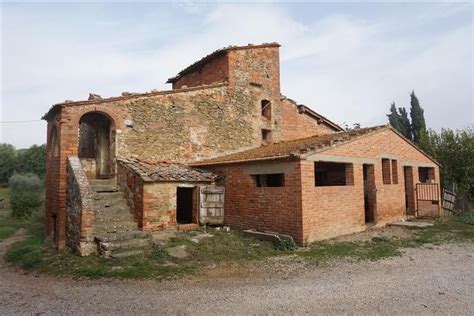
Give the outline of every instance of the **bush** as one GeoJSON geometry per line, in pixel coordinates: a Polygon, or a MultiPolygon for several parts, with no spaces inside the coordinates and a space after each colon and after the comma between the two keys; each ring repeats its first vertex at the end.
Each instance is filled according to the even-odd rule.
{"type": "Polygon", "coordinates": [[[277,250],[284,251],[292,251],[297,249],[297,246],[293,239],[280,239],[279,241],[275,243],[275,247],[277,250]]]}
{"type": "Polygon", "coordinates": [[[474,225],[474,212],[466,212],[468,213],[463,213],[458,216],[459,220],[464,223],[467,224],[474,225]]]}
{"type": "Polygon", "coordinates": [[[27,218],[40,210],[42,205],[42,200],[40,194],[36,192],[12,192],[10,197],[10,201],[12,212],[12,216],[18,218],[27,218]]]}
{"type": "Polygon", "coordinates": [[[37,175],[30,173],[25,174],[15,174],[9,178],[9,186],[12,192],[31,192],[40,193],[43,189],[43,183],[37,175]]]}

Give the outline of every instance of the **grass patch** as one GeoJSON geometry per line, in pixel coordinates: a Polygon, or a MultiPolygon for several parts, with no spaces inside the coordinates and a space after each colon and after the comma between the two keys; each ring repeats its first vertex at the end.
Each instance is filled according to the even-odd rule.
{"type": "Polygon", "coordinates": [[[445,243],[456,242],[474,242],[474,225],[470,225],[455,217],[454,219],[440,220],[435,223],[434,226],[421,229],[419,228],[411,228],[414,232],[413,237],[402,239],[398,238],[382,239],[374,238],[370,241],[352,242],[338,242],[324,241],[311,244],[307,251],[298,252],[299,255],[312,261],[321,262],[344,258],[359,261],[372,261],[401,255],[404,248],[408,248],[417,247],[428,244],[433,244],[437,245],[445,243]]]}
{"type": "MultiPolygon", "coordinates": [[[[12,245],[6,256],[6,260],[13,262],[25,269],[34,269],[41,272],[57,275],[68,275],[91,278],[136,278],[171,279],[178,278],[203,269],[214,264],[227,264],[232,263],[245,264],[246,262],[262,260],[273,256],[295,254],[311,262],[317,263],[343,259],[359,261],[372,261],[401,255],[404,248],[417,247],[428,244],[437,244],[453,242],[474,242],[474,225],[467,224],[457,218],[437,222],[433,227],[421,229],[413,228],[413,236],[409,238],[375,238],[369,241],[353,242],[338,242],[333,240],[313,243],[310,247],[293,251],[285,248],[285,251],[278,250],[273,244],[249,238],[235,231],[226,232],[203,228],[196,232],[181,232],[160,246],[152,249],[145,254],[126,258],[119,260],[107,259],[96,256],[80,257],[67,250],[58,252],[44,244],[41,217],[35,217],[36,221],[32,219],[24,222],[17,221],[14,225],[25,225],[29,235],[27,239],[12,245]],[[177,246],[185,246],[188,256],[182,259],[170,256],[166,250],[177,246]],[[204,233],[209,233],[212,237],[197,238],[204,233]],[[195,239],[200,239],[198,244],[195,239]]],[[[0,211],[0,223],[9,217],[0,211]]]]}
{"type": "MultiPolygon", "coordinates": [[[[258,242],[253,239],[244,237],[240,234],[235,232],[229,233],[215,231],[210,228],[209,233],[214,236],[204,238],[198,243],[191,241],[197,232],[181,232],[161,247],[156,247],[144,254],[117,260],[104,258],[94,255],[86,257],[80,257],[68,250],[60,251],[55,251],[45,244],[41,234],[32,226],[33,230],[29,230],[30,236],[25,240],[14,244],[7,253],[6,260],[17,264],[25,269],[35,269],[41,272],[58,275],[70,275],[78,277],[99,278],[126,278],[139,279],[143,278],[166,279],[175,279],[200,270],[212,263],[241,262],[260,259],[280,253],[270,243],[258,242]],[[167,249],[181,245],[185,245],[189,254],[185,259],[179,259],[168,255],[167,249]]],[[[203,229],[199,232],[204,233],[207,229],[203,229]]]]}
{"type": "Polygon", "coordinates": [[[372,261],[390,257],[401,255],[400,248],[391,240],[387,241],[380,241],[350,242],[339,242],[335,243],[325,242],[318,242],[312,244],[308,251],[298,252],[299,255],[313,261],[320,262],[338,259],[353,259],[359,261],[372,261]]]}
{"type": "Polygon", "coordinates": [[[10,195],[10,188],[8,187],[0,187],[0,200],[3,199],[8,199],[10,195]]]}

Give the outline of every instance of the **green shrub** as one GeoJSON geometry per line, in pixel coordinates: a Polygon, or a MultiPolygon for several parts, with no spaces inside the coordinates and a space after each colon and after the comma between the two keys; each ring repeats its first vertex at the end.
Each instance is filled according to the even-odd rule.
{"type": "Polygon", "coordinates": [[[10,204],[12,212],[12,216],[18,218],[27,218],[40,210],[42,205],[42,199],[40,193],[34,192],[12,192],[10,198],[10,204]]]}
{"type": "Polygon", "coordinates": [[[30,173],[26,174],[15,174],[10,177],[9,182],[9,186],[12,192],[38,192],[36,193],[42,192],[43,188],[43,183],[37,175],[30,173]]]}
{"type": "Polygon", "coordinates": [[[297,246],[293,239],[280,239],[279,241],[275,243],[275,247],[277,250],[286,251],[292,251],[297,249],[297,246]]]}
{"type": "Polygon", "coordinates": [[[463,213],[458,216],[459,220],[464,223],[467,224],[474,225],[474,212],[466,212],[468,213],[463,213]]]}

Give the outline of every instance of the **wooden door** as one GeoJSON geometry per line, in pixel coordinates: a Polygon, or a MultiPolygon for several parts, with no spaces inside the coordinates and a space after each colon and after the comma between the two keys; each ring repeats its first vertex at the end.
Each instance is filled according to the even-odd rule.
{"type": "Polygon", "coordinates": [[[224,220],[224,206],[225,188],[223,187],[210,186],[200,187],[200,215],[199,220],[200,224],[223,224],[224,220]]]}

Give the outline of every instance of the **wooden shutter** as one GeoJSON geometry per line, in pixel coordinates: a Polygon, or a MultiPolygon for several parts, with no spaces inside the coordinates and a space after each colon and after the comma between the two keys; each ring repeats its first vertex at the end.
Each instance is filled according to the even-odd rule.
{"type": "Polygon", "coordinates": [[[224,203],[225,187],[207,186],[200,188],[200,224],[223,224],[224,220],[224,203]]]}

